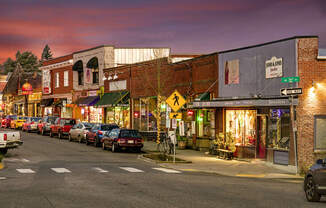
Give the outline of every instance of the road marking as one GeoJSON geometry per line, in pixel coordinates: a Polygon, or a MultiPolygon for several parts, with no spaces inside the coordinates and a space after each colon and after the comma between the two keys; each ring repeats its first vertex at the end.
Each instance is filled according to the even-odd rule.
{"type": "Polygon", "coordinates": [[[34,173],[36,172],[30,169],[15,169],[20,173],[34,173]]]}
{"type": "Polygon", "coordinates": [[[5,158],[5,161],[10,162],[29,162],[31,161],[24,158],[22,159],[15,158],[5,158]]]}
{"type": "Polygon", "coordinates": [[[195,172],[199,172],[199,170],[195,169],[180,169],[183,171],[195,172]]]}
{"type": "Polygon", "coordinates": [[[71,173],[71,171],[65,168],[50,168],[57,173],[71,173]]]}
{"type": "Polygon", "coordinates": [[[5,177],[0,177],[0,180],[5,180],[7,178],[5,177]]]}
{"type": "Polygon", "coordinates": [[[240,177],[256,178],[261,178],[265,177],[265,174],[238,174],[235,176],[240,177]]]}
{"type": "Polygon", "coordinates": [[[129,172],[135,172],[133,173],[140,172],[145,172],[143,171],[135,168],[129,167],[121,167],[119,168],[125,170],[129,172]]]}
{"type": "Polygon", "coordinates": [[[93,169],[101,173],[105,173],[109,172],[109,171],[96,167],[93,168],[93,169]]]}
{"type": "Polygon", "coordinates": [[[170,169],[164,168],[153,168],[153,169],[167,173],[182,173],[179,171],[170,169]]]}
{"type": "Polygon", "coordinates": [[[24,161],[22,162],[30,162],[30,160],[24,158],[20,160],[24,161]]]}

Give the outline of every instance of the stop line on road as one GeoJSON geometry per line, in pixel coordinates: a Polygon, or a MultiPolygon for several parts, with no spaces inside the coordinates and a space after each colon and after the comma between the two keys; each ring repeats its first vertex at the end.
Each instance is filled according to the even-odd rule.
{"type": "MultiPolygon", "coordinates": [[[[124,170],[127,172],[134,173],[144,173],[145,171],[136,168],[130,167],[119,167],[119,169],[124,170]]],[[[56,173],[62,174],[65,173],[72,173],[72,171],[66,168],[49,168],[56,173]]],[[[181,173],[180,171],[164,168],[153,168],[151,169],[166,173],[181,173]]],[[[17,172],[24,174],[32,174],[37,172],[31,169],[16,169],[17,172]]],[[[110,171],[97,167],[90,168],[99,173],[107,173],[110,171]]]]}

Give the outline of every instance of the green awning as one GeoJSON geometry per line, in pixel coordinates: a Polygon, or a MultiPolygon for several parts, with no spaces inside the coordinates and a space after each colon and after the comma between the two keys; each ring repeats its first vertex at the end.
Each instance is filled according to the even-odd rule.
{"type": "Polygon", "coordinates": [[[129,106],[129,97],[130,99],[129,92],[127,91],[121,91],[123,92],[119,92],[105,93],[102,97],[95,105],[95,107],[106,107],[123,106],[129,106]]]}
{"type": "Polygon", "coordinates": [[[208,92],[204,92],[206,93],[199,94],[195,99],[195,101],[209,101],[210,99],[210,93],[208,92]]]}

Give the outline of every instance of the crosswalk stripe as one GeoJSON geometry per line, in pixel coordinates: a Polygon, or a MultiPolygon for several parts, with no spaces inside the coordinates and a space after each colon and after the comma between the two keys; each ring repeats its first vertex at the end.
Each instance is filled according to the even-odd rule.
{"type": "Polygon", "coordinates": [[[20,173],[34,173],[36,172],[30,169],[15,169],[20,173]]]}
{"type": "Polygon", "coordinates": [[[0,177],[0,180],[5,180],[7,178],[5,177],[0,177]]]}
{"type": "Polygon", "coordinates": [[[96,167],[94,168],[93,169],[101,173],[105,173],[109,172],[109,171],[96,167]]]}
{"type": "Polygon", "coordinates": [[[179,171],[170,169],[162,168],[153,168],[153,169],[164,172],[169,173],[182,173],[179,171]]]}
{"type": "Polygon", "coordinates": [[[140,172],[145,172],[143,171],[135,168],[129,167],[120,167],[120,169],[126,170],[126,171],[135,173],[140,172]]]}
{"type": "Polygon", "coordinates": [[[50,168],[57,173],[70,173],[71,171],[65,168],[50,168]]]}

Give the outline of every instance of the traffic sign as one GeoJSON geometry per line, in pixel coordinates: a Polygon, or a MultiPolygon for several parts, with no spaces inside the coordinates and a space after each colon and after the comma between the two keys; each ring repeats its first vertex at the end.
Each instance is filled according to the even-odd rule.
{"type": "Polygon", "coordinates": [[[177,111],[185,104],[186,104],[186,101],[180,93],[176,90],[166,99],[166,103],[170,106],[172,110],[176,112],[177,111]]]}
{"type": "Polygon", "coordinates": [[[282,88],[280,91],[281,96],[295,95],[302,94],[302,88],[292,88],[286,89],[288,88],[282,88]]]}
{"type": "Polygon", "coordinates": [[[288,83],[299,82],[300,81],[300,77],[282,77],[281,80],[282,83],[288,83]]]}
{"type": "Polygon", "coordinates": [[[169,116],[170,119],[182,119],[182,113],[173,113],[171,112],[169,116]]]}

